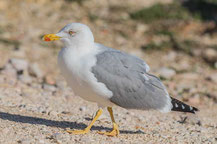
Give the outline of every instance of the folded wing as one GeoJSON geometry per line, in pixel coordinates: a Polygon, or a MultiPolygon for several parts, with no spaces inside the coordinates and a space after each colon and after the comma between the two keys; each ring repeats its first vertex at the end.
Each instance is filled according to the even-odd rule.
{"type": "Polygon", "coordinates": [[[157,109],[166,112],[170,111],[172,107],[171,100],[164,86],[158,78],[154,76],[147,73],[149,69],[148,65],[142,60],[138,58],[116,50],[107,48],[96,56],[97,60],[96,65],[92,68],[92,72],[93,72],[98,81],[104,83],[107,87],[107,88],[113,92],[113,95],[110,100],[114,103],[122,107],[132,109],[157,109]]]}

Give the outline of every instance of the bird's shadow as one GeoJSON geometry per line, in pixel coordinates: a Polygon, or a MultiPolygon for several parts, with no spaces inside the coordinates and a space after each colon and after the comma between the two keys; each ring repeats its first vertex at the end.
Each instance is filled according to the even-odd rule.
{"type": "MultiPolygon", "coordinates": [[[[3,112],[0,112],[0,118],[4,120],[7,120],[20,123],[25,123],[37,125],[43,125],[52,127],[56,127],[64,129],[68,128],[75,129],[83,129],[88,126],[87,125],[83,123],[72,122],[64,121],[60,121],[50,120],[42,118],[28,116],[24,116],[20,115],[7,113],[3,112]]],[[[135,131],[127,130],[120,130],[120,133],[125,134],[143,134],[145,133],[140,130],[135,131]]],[[[94,126],[90,129],[93,130],[98,130],[96,131],[104,130],[108,131],[112,130],[111,128],[100,126],[94,126]]]]}

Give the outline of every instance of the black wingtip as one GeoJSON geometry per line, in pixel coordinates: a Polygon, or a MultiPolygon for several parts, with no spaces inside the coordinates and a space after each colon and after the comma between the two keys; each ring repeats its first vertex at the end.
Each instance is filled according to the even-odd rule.
{"type": "Polygon", "coordinates": [[[188,105],[183,102],[180,101],[176,99],[171,97],[172,101],[171,101],[173,106],[172,111],[187,112],[195,114],[196,111],[200,111],[196,108],[188,105]]]}
{"type": "Polygon", "coordinates": [[[197,109],[199,108],[197,108],[190,106],[193,108],[192,113],[196,114],[194,113],[200,110],[197,109]]]}

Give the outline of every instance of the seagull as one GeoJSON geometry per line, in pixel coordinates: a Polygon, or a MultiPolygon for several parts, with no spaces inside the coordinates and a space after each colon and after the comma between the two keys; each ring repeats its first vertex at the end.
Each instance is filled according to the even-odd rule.
{"type": "Polygon", "coordinates": [[[106,107],[110,115],[113,126],[112,130],[108,132],[98,132],[101,134],[109,136],[119,136],[119,129],[117,124],[114,119],[112,107],[116,105],[126,109],[153,110],[157,110],[161,112],[165,112],[176,111],[194,113],[199,109],[188,105],[174,98],[170,97],[165,87],[159,78],[149,73],[150,68],[145,61],[137,57],[115,49],[107,47],[94,41],[94,37],[90,29],[87,25],[79,23],[69,23],[57,33],[44,35],[43,40],[48,42],[49,41],[61,40],[65,46],[60,51],[58,55],[58,64],[63,76],[66,80],[68,85],[72,88],[75,94],[88,101],[98,103],[99,108],[89,126],[82,130],[68,130],[69,133],[78,134],[85,134],[89,132],[94,123],[102,113],[104,107],[106,107]]]}

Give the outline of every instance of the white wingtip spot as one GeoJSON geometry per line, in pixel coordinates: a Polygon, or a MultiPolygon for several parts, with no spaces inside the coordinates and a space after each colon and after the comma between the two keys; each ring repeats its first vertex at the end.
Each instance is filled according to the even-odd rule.
{"type": "Polygon", "coordinates": [[[182,105],[182,109],[185,109],[184,105],[182,105]]]}
{"type": "Polygon", "coordinates": [[[190,111],[193,110],[193,109],[190,105],[190,111]]]}
{"type": "Polygon", "coordinates": [[[175,107],[178,108],[178,104],[176,103],[175,102],[175,107]]]}

